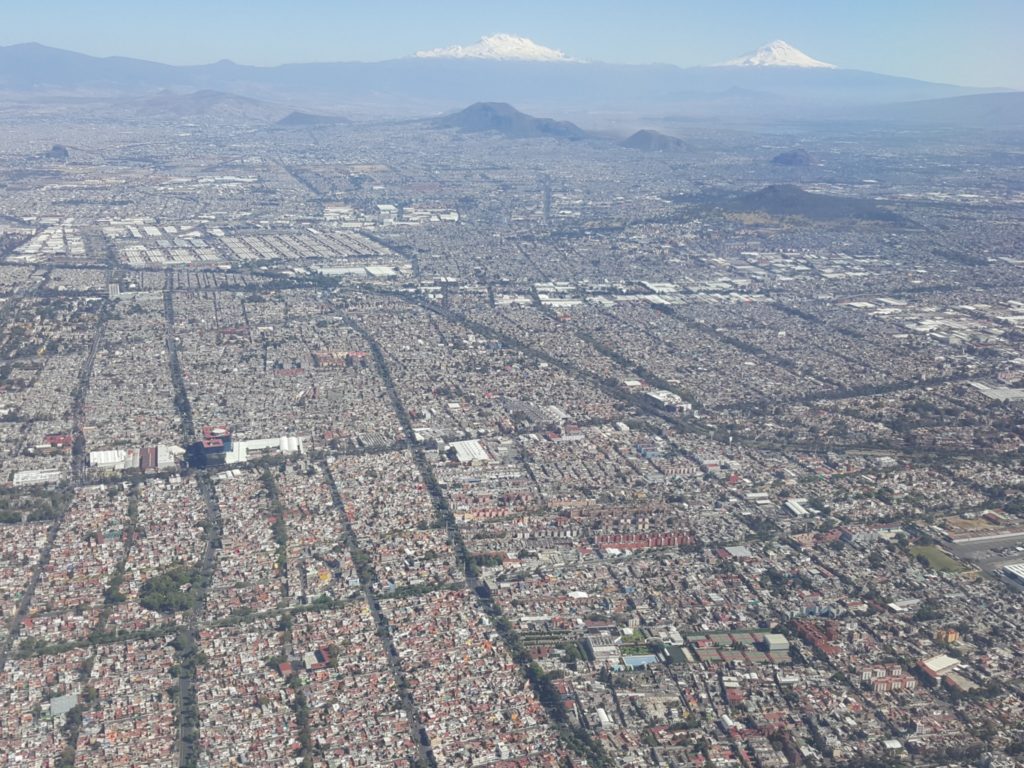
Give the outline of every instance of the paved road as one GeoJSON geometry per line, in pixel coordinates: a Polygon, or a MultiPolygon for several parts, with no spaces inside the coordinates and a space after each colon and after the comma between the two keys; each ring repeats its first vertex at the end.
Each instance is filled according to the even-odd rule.
{"type": "Polygon", "coordinates": [[[328,479],[335,507],[345,522],[345,534],[346,544],[356,564],[362,592],[376,626],[378,635],[384,644],[388,662],[393,678],[398,686],[400,697],[410,725],[410,734],[417,746],[419,766],[434,768],[436,763],[427,733],[423,723],[424,721],[407,682],[390,629],[372,585],[372,575],[368,565],[359,563],[356,556],[359,550],[359,546],[354,530],[348,521],[348,517],[333,475],[328,464],[324,462],[321,467],[328,479]]]}

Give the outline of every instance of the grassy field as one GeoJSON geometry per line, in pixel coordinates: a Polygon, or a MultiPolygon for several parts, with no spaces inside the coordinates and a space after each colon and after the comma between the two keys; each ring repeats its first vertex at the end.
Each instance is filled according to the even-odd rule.
{"type": "Polygon", "coordinates": [[[929,564],[933,569],[941,572],[960,573],[967,569],[935,546],[913,546],[910,553],[915,556],[923,556],[927,559],[929,564]]]}

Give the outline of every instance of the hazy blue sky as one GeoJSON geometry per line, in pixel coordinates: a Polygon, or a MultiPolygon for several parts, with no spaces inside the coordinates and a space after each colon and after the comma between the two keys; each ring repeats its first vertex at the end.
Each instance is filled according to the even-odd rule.
{"type": "Polygon", "coordinates": [[[1024,0],[695,0],[504,0],[386,0],[382,2],[335,0],[13,0],[4,3],[0,44],[32,41],[97,55],[124,55],[172,63],[208,63],[225,57],[241,63],[265,65],[301,61],[379,60],[404,56],[421,49],[474,42],[483,35],[498,32],[520,34],[579,58],[624,63],[669,63],[685,66],[713,63],[739,55],[775,38],[784,39],[812,56],[841,66],[961,84],[1024,87],[1024,0]]]}

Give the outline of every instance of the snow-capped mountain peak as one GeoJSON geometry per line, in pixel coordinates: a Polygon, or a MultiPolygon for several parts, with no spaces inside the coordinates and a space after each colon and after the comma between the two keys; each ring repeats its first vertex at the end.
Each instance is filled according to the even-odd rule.
{"type": "Polygon", "coordinates": [[[540,45],[527,38],[508,34],[495,34],[481,38],[477,43],[466,46],[456,45],[417,52],[414,57],[423,58],[476,59],[533,61],[576,61],[561,51],[540,45]]]}
{"type": "Polygon", "coordinates": [[[744,56],[721,63],[715,66],[760,67],[788,67],[837,69],[834,65],[814,59],[782,40],[776,40],[744,56]]]}

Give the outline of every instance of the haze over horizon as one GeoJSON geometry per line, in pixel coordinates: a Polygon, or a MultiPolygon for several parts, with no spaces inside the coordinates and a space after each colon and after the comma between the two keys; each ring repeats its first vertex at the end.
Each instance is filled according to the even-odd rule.
{"type": "Polygon", "coordinates": [[[627,5],[609,0],[548,4],[527,0],[512,8],[484,6],[462,0],[437,6],[398,0],[386,15],[360,3],[299,0],[284,8],[268,2],[224,2],[211,9],[196,0],[183,0],[172,7],[145,7],[119,0],[106,3],[101,11],[66,0],[43,0],[32,5],[7,9],[0,45],[33,42],[99,56],[124,56],[174,64],[202,64],[224,59],[260,66],[316,61],[375,61],[405,57],[420,51],[475,44],[482,36],[498,33],[517,34],[581,60],[631,64],[664,63],[686,67],[716,64],[734,58],[781,38],[813,57],[844,67],[961,85],[1024,88],[1024,55],[1020,52],[1016,31],[1024,27],[1024,5],[1010,0],[980,0],[969,5],[951,0],[910,0],[896,4],[867,0],[854,8],[797,0],[734,0],[709,8],[704,3],[651,0],[627,5]]]}

